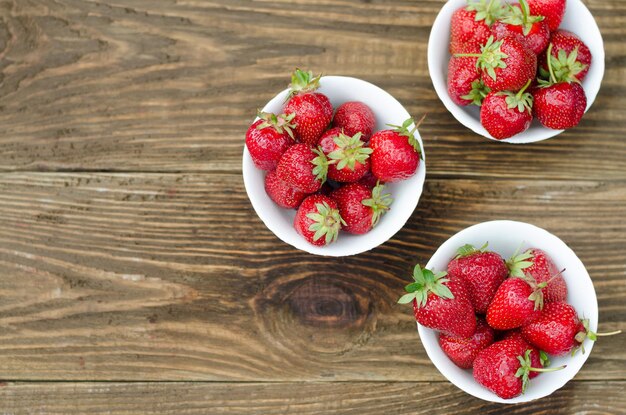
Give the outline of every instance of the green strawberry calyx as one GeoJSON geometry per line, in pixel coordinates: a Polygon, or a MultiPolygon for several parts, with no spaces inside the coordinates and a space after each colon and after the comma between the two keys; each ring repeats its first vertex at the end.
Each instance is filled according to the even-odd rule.
{"type": "Polygon", "coordinates": [[[271,127],[279,133],[282,134],[286,132],[294,141],[295,139],[293,131],[297,124],[291,122],[294,120],[296,113],[288,114],[283,114],[277,115],[273,113],[258,111],[257,115],[263,122],[256,127],[260,130],[266,128],[271,127]]]}
{"type": "Polygon", "coordinates": [[[561,49],[558,51],[557,56],[552,55],[553,45],[551,42],[546,53],[546,60],[548,68],[547,73],[544,68],[540,68],[540,74],[549,80],[539,79],[539,86],[543,88],[551,86],[555,84],[564,82],[571,83],[581,83],[577,76],[589,66],[578,61],[578,46],[568,54],[565,50],[561,49]]]}
{"type": "Polygon", "coordinates": [[[468,1],[468,5],[466,8],[467,11],[476,11],[475,21],[479,21],[484,20],[487,25],[491,26],[494,22],[502,17],[504,12],[504,9],[500,0],[490,0],[487,4],[487,0],[473,1],[468,1]]]}
{"type": "Polygon", "coordinates": [[[482,106],[482,102],[487,95],[490,91],[490,88],[485,85],[481,79],[476,79],[471,84],[471,91],[466,95],[460,97],[465,100],[471,101],[471,104],[478,106],[482,106]]]}
{"type": "Polygon", "coordinates": [[[481,53],[468,53],[455,54],[456,57],[478,57],[476,64],[477,68],[485,72],[494,80],[496,80],[496,75],[495,70],[499,68],[507,68],[507,65],[505,61],[508,57],[507,53],[502,52],[501,48],[503,40],[495,41],[493,36],[490,36],[485,45],[481,46],[481,53]]]}
{"type": "Polygon", "coordinates": [[[575,347],[572,351],[571,355],[574,356],[579,349],[585,354],[584,343],[585,340],[588,339],[592,341],[596,341],[597,337],[608,336],[616,335],[621,333],[621,330],[611,331],[613,332],[599,333],[593,332],[590,328],[590,320],[584,317],[581,321],[585,331],[580,331],[574,336],[575,341],[579,343],[579,346],[575,347]]]}
{"type": "Polygon", "coordinates": [[[316,76],[315,77],[311,71],[304,71],[298,68],[296,68],[291,77],[291,82],[289,86],[290,90],[288,98],[300,93],[312,92],[316,90],[320,87],[320,83],[321,75],[316,76]]]}
{"type": "Polygon", "coordinates": [[[316,149],[311,149],[317,156],[310,161],[314,166],[312,171],[313,175],[315,175],[317,180],[319,180],[323,184],[327,181],[328,165],[333,164],[337,161],[333,160],[329,161],[327,157],[320,146],[316,149]]]}
{"type": "Polygon", "coordinates": [[[525,276],[524,270],[532,266],[535,263],[531,260],[535,258],[530,248],[521,254],[518,254],[519,248],[518,249],[511,258],[506,261],[506,264],[509,270],[510,276],[515,277],[524,278],[525,276]]]}
{"type": "Polygon", "coordinates": [[[517,356],[518,361],[520,362],[520,366],[516,372],[514,377],[522,378],[522,393],[524,393],[528,385],[530,372],[551,372],[560,370],[564,369],[567,365],[558,366],[560,367],[548,368],[543,367],[541,368],[536,368],[532,366],[530,355],[532,351],[531,349],[527,349],[524,354],[524,356],[517,356]]]}
{"type": "Polygon", "coordinates": [[[422,307],[426,305],[429,293],[431,293],[445,299],[455,299],[450,289],[444,284],[450,280],[446,278],[447,272],[442,272],[434,273],[430,270],[421,268],[419,264],[414,267],[413,276],[414,282],[405,286],[406,293],[397,302],[403,304],[411,303],[412,301],[416,301],[417,307],[422,307]]]}
{"type": "Polygon", "coordinates": [[[496,95],[505,96],[505,100],[507,105],[509,109],[516,109],[521,113],[527,112],[531,114],[533,105],[533,98],[532,94],[525,92],[530,85],[533,79],[529,79],[525,85],[521,90],[516,93],[515,92],[507,91],[498,92],[496,95]]]}
{"type": "Polygon", "coordinates": [[[384,185],[377,181],[377,185],[372,189],[372,198],[362,200],[362,204],[371,208],[373,212],[371,223],[372,227],[376,226],[380,219],[383,214],[390,209],[390,205],[392,204],[393,200],[390,193],[383,193],[384,185]]]}
{"type": "Polygon", "coordinates": [[[544,20],[544,16],[531,16],[528,4],[526,0],[519,0],[519,8],[511,5],[507,3],[507,9],[505,15],[500,20],[504,23],[517,26],[522,26],[524,36],[528,36],[532,28],[534,23],[540,22],[544,20]]]}
{"type": "Polygon", "coordinates": [[[361,140],[362,133],[358,132],[352,137],[348,136],[341,132],[338,136],[334,138],[334,143],[338,148],[328,154],[328,158],[337,162],[336,167],[339,171],[346,167],[352,171],[354,171],[356,163],[358,162],[362,164],[366,162],[373,150],[367,147],[363,147],[365,143],[361,140]]]}
{"type": "Polygon", "coordinates": [[[466,244],[462,246],[457,249],[455,259],[458,259],[472,255],[476,253],[481,253],[486,252],[486,250],[488,246],[488,242],[485,242],[480,248],[476,248],[476,247],[470,244],[466,244]]]}
{"type": "Polygon", "coordinates": [[[524,273],[522,276],[515,276],[511,275],[511,278],[519,278],[527,282],[533,291],[529,296],[527,300],[534,302],[534,310],[542,310],[544,305],[544,299],[543,288],[547,287],[552,281],[563,273],[566,269],[563,269],[550,277],[547,281],[544,281],[538,284],[535,279],[530,275],[524,273]]]}
{"type": "Polygon", "coordinates": [[[407,137],[409,143],[420,156],[420,159],[423,159],[422,154],[422,150],[419,141],[415,137],[415,132],[417,132],[419,127],[426,117],[425,113],[420,120],[416,124],[412,118],[408,118],[400,125],[386,124],[394,129],[392,130],[402,135],[407,137]],[[410,127],[413,125],[413,128],[410,127]]]}
{"type": "Polygon", "coordinates": [[[342,224],[345,225],[345,221],[342,219],[338,210],[330,207],[327,202],[317,203],[315,205],[317,212],[311,212],[305,216],[314,222],[309,226],[309,230],[315,232],[312,240],[316,241],[323,237],[325,238],[325,244],[327,245],[337,240],[339,231],[342,224]]]}

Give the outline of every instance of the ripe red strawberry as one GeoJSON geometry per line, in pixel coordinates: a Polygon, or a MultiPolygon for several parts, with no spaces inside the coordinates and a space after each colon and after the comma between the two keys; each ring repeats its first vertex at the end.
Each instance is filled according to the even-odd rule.
{"type": "Polygon", "coordinates": [[[294,189],[289,185],[279,178],[275,170],[267,173],[265,177],[265,190],[269,197],[278,205],[284,208],[294,209],[298,207],[307,194],[294,189]]]}
{"type": "Polygon", "coordinates": [[[474,335],[468,338],[456,337],[444,334],[440,334],[439,339],[439,344],[443,351],[455,364],[463,369],[467,369],[471,368],[474,360],[480,351],[491,344],[494,338],[494,332],[492,328],[488,326],[483,319],[477,319],[477,326],[474,335]]]}
{"type": "Polygon", "coordinates": [[[490,251],[486,251],[487,243],[479,249],[471,245],[465,245],[459,248],[457,252],[457,256],[448,264],[447,270],[450,277],[457,277],[464,280],[468,289],[473,307],[476,313],[481,314],[486,313],[489,305],[499,287],[508,275],[508,270],[503,259],[499,254],[490,251]]]}
{"type": "Polygon", "coordinates": [[[573,354],[581,347],[584,354],[584,348],[583,344],[586,338],[592,341],[597,340],[597,336],[603,336],[617,334],[622,331],[606,333],[595,333],[590,330],[588,318],[581,320],[572,306],[563,302],[553,302],[545,305],[544,309],[541,315],[538,319],[522,328],[522,335],[527,342],[550,354],[557,356],[565,355],[570,352],[573,354]]]}
{"type": "Polygon", "coordinates": [[[514,37],[509,36],[497,41],[491,36],[482,48],[480,54],[457,54],[454,56],[470,56],[479,58],[477,64],[482,73],[482,79],[485,85],[490,88],[492,92],[507,91],[519,91],[527,82],[535,77],[537,68],[537,59],[536,55],[518,40],[514,37]]]}
{"type": "Polygon", "coordinates": [[[572,128],[578,125],[584,114],[587,104],[586,95],[581,85],[577,83],[560,82],[555,84],[538,89],[534,96],[534,114],[541,123],[546,127],[558,130],[572,128]]]}
{"type": "Polygon", "coordinates": [[[341,128],[334,128],[327,131],[319,140],[319,145],[330,161],[329,160],[328,175],[329,178],[338,182],[355,182],[361,179],[370,169],[370,156],[372,149],[364,146],[365,143],[361,140],[361,133],[357,133],[353,136],[348,136],[342,133],[341,128]]]}
{"type": "Polygon", "coordinates": [[[295,143],[292,130],[295,126],[292,123],[294,117],[293,114],[288,116],[283,114],[278,116],[274,114],[259,112],[258,116],[260,119],[254,122],[249,128],[246,133],[246,145],[253,161],[256,167],[262,170],[271,170],[275,169],[282,155],[291,145],[295,143]]]}
{"type": "Polygon", "coordinates": [[[453,102],[459,105],[465,106],[470,104],[474,104],[480,106],[482,101],[488,92],[489,92],[480,79],[480,73],[477,69],[476,64],[477,58],[473,57],[457,57],[453,56],[449,59],[447,78],[448,93],[453,102]]]}
{"type": "Polygon", "coordinates": [[[476,381],[503,399],[510,399],[520,395],[526,390],[530,377],[530,372],[548,372],[562,369],[566,366],[549,369],[534,365],[530,357],[532,350],[525,342],[512,338],[497,342],[480,351],[473,364],[473,376],[476,381]]]}
{"type": "Polygon", "coordinates": [[[414,314],[417,322],[426,327],[440,331],[445,334],[461,337],[471,337],[476,331],[476,320],[467,289],[463,280],[456,278],[450,279],[444,278],[447,272],[440,272],[436,274],[427,269],[421,269],[419,265],[415,265],[413,276],[414,282],[409,284],[404,289],[408,292],[397,301],[401,304],[413,303],[414,314]]]}
{"type": "Polygon", "coordinates": [[[507,14],[499,21],[494,23],[491,30],[497,39],[502,39],[508,36],[513,36],[528,47],[531,51],[537,55],[544,51],[547,47],[550,40],[550,32],[548,24],[544,20],[544,16],[531,16],[526,0],[520,0],[519,4],[510,5],[507,14]]]}
{"type": "MultiPolygon", "coordinates": [[[[558,30],[550,36],[549,43],[553,45],[551,53],[553,57],[551,60],[552,68],[556,78],[569,82],[582,81],[586,77],[592,62],[592,56],[590,50],[587,46],[577,35],[565,30],[558,30]]],[[[539,64],[540,74],[546,79],[550,78],[549,70],[547,64],[547,53],[539,56],[539,64]]]]}
{"type": "Polygon", "coordinates": [[[494,92],[488,94],[482,103],[480,115],[481,123],[489,133],[493,137],[499,140],[508,138],[525,131],[530,127],[533,118],[532,114],[533,98],[530,93],[525,92],[531,83],[529,79],[527,83],[518,93],[508,91],[494,92]]]}
{"type": "Polygon", "coordinates": [[[343,230],[353,234],[364,234],[371,230],[378,222],[380,218],[390,207],[393,200],[389,193],[383,193],[384,185],[380,184],[372,189],[360,183],[350,183],[334,191],[331,196],[335,199],[339,207],[339,211],[346,224],[342,228],[343,230]]]}
{"type": "Polygon", "coordinates": [[[392,130],[385,130],[375,133],[372,137],[369,144],[373,151],[370,156],[372,173],[382,182],[394,182],[406,179],[414,175],[418,168],[422,153],[419,142],[415,137],[414,134],[424,117],[410,131],[409,129],[414,122],[412,118],[407,119],[401,126],[389,125],[395,128],[392,130]]]}
{"type": "Polygon", "coordinates": [[[463,44],[468,45],[481,45],[485,43],[490,35],[490,26],[503,14],[503,9],[500,0],[490,1],[485,0],[477,1],[468,1],[468,5],[457,9],[452,15],[451,19],[450,46],[463,44]]]}
{"type": "Polygon", "coordinates": [[[551,32],[556,31],[562,22],[566,7],[566,0],[528,0],[529,10],[533,15],[544,16],[545,20],[548,25],[551,32]]]}
{"type": "Polygon", "coordinates": [[[278,177],[293,188],[305,193],[313,193],[319,190],[322,185],[326,180],[328,165],[328,161],[325,155],[321,149],[313,149],[306,144],[299,143],[292,146],[284,153],[280,160],[276,170],[278,177]]]}
{"type": "Polygon", "coordinates": [[[547,253],[542,250],[535,248],[531,248],[520,254],[514,254],[507,262],[507,266],[511,275],[517,277],[524,277],[524,275],[531,275],[538,285],[545,282],[547,285],[542,290],[545,303],[560,301],[566,301],[568,291],[566,283],[563,277],[554,263],[547,253]]]}
{"type": "Polygon", "coordinates": [[[339,213],[337,203],[330,197],[319,194],[315,194],[307,197],[301,204],[296,214],[294,221],[294,226],[297,232],[305,238],[310,243],[317,246],[324,246],[336,241],[343,221],[339,213]]]}
{"type": "Polygon", "coordinates": [[[496,292],[490,305],[487,310],[486,319],[489,325],[495,329],[500,330],[507,330],[521,327],[535,320],[540,316],[543,305],[543,294],[532,277],[519,278],[514,277],[506,280],[502,283],[496,292]]]}
{"type": "Polygon", "coordinates": [[[296,138],[303,142],[312,146],[316,145],[319,139],[330,123],[332,119],[333,108],[327,97],[323,94],[314,91],[319,88],[320,76],[314,77],[311,72],[306,72],[296,69],[292,75],[289,98],[284,108],[284,114],[295,114],[293,121],[296,125],[294,131],[296,138]]]}
{"type": "Polygon", "coordinates": [[[361,102],[350,101],[343,104],[338,107],[333,120],[333,127],[341,128],[346,136],[353,136],[358,133],[362,134],[361,140],[368,141],[373,133],[376,123],[375,115],[369,106],[361,102]]]}
{"type": "MultiPolygon", "coordinates": [[[[526,342],[521,333],[520,329],[515,329],[517,330],[512,330],[505,333],[500,340],[513,339],[523,342],[528,346],[526,348],[531,350],[530,357],[531,362],[533,367],[539,368],[542,367],[547,367],[550,365],[550,361],[548,355],[544,352],[531,345],[526,342]]],[[[531,379],[538,376],[541,373],[536,371],[531,371],[529,374],[529,378],[531,379]]]]}

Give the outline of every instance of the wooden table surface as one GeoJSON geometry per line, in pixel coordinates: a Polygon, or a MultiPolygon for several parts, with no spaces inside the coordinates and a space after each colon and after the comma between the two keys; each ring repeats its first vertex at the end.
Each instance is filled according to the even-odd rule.
{"type": "Polygon", "coordinates": [[[410,308],[395,304],[415,262],[425,263],[442,241],[470,224],[493,219],[528,220],[558,235],[574,249],[590,271],[598,295],[601,330],[626,330],[626,115],[626,2],[622,0],[586,0],[604,35],[607,69],[598,99],[578,127],[544,143],[518,146],[488,142],[458,124],[436,97],[427,72],[426,39],[443,0],[0,0],[0,403],[0,414],[58,413],[279,414],[393,414],[502,413],[515,414],[626,413],[626,335],[600,340],[577,377],[549,398],[508,408],[474,399],[446,381],[429,360],[419,340],[410,308]],[[394,95],[414,116],[429,113],[421,131],[428,156],[428,175],[422,200],[404,229],[382,247],[355,257],[332,259],[307,255],[279,241],[256,216],[246,196],[241,175],[242,138],[256,111],[288,83],[288,74],[296,65],[327,74],[355,76],[377,84],[394,95]]]}

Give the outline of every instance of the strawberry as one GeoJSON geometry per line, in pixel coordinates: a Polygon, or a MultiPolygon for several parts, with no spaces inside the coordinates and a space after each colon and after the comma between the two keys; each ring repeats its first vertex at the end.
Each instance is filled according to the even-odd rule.
{"type": "MultiPolygon", "coordinates": [[[[574,127],[579,123],[583,116],[586,109],[587,103],[585,92],[577,80],[571,81],[565,78],[566,74],[561,74],[558,78],[553,69],[553,63],[557,60],[551,57],[548,61],[550,77],[549,81],[540,80],[540,85],[534,95],[534,114],[541,123],[548,128],[557,129],[565,129],[574,127]]],[[[547,57],[552,55],[553,46],[551,43],[548,48],[547,57]]]]}
{"type": "Polygon", "coordinates": [[[480,53],[481,43],[465,43],[456,41],[458,42],[451,42],[449,47],[449,51],[450,55],[460,54],[465,53],[480,53]]]}
{"type": "Polygon", "coordinates": [[[279,178],[276,171],[270,171],[265,177],[265,190],[269,197],[278,205],[284,208],[288,208],[290,209],[297,208],[306,196],[306,193],[296,190],[279,178]]]}
{"type": "Polygon", "coordinates": [[[380,218],[390,207],[393,200],[390,194],[384,193],[383,195],[384,185],[379,184],[372,189],[360,183],[350,183],[334,191],[331,196],[335,199],[339,207],[339,211],[346,224],[341,229],[353,234],[364,234],[371,230],[378,222],[380,218]]]}
{"type": "Polygon", "coordinates": [[[515,254],[506,262],[511,276],[518,277],[524,277],[524,275],[531,275],[537,284],[546,283],[546,287],[542,289],[545,304],[546,303],[560,301],[566,301],[567,295],[567,286],[563,277],[552,260],[546,252],[537,248],[531,248],[520,254],[515,254]]]}
{"type": "Polygon", "coordinates": [[[466,338],[472,336],[476,329],[476,320],[467,289],[463,280],[456,278],[451,279],[443,278],[447,275],[446,271],[434,274],[431,270],[422,269],[416,264],[413,274],[414,282],[404,288],[408,292],[397,301],[401,304],[413,303],[414,314],[418,323],[426,327],[440,331],[444,334],[466,338]]]}
{"type": "Polygon", "coordinates": [[[376,123],[375,115],[369,106],[361,102],[350,101],[343,104],[338,107],[333,120],[333,127],[335,127],[343,129],[343,133],[349,136],[353,136],[358,133],[362,134],[361,140],[368,141],[373,133],[376,123]]]}
{"type": "Polygon", "coordinates": [[[482,101],[488,92],[489,92],[480,79],[480,73],[476,67],[477,58],[473,57],[457,57],[453,56],[449,59],[447,78],[448,93],[453,102],[459,105],[465,106],[470,104],[474,104],[480,106],[482,101]]]}
{"type": "Polygon", "coordinates": [[[490,251],[486,251],[487,243],[484,246],[478,249],[471,245],[464,245],[457,250],[457,255],[448,265],[447,269],[449,277],[457,277],[464,280],[468,289],[473,307],[476,313],[482,314],[486,313],[489,305],[499,287],[509,274],[503,258],[499,254],[490,251]]]}
{"type": "Polygon", "coordinates": [[[294,226],[297,232],[305,238],[310,243],[317,246],[322,246],[327,245],[337,240],[340,227],[344,223],[339,213],[337,203],[330,197],[319,194],[315,194],[307,197],[301,204],[296,214],[294,221],[294,226]]]}
{"type": "MultiPolygon", "coordinates": [[[[460,8],[455,11],[451,17],[450,36],[450,45],[481,45],[485,43],[490,35],[490,25],[494,23],[503,13],[503,9],[500,0],[490,0],[487,4],[487,0],[473,1],[468,1],[468,5],[460,8]]],[[[451,46],[451,54],[453,52],[451,46]]]]}
{"type": "Polygon", "coordinates": [[[492,35],[481,49],[481,53],[468,53],[456,54],[457,57],[478,57],[477,65],[482,73],[482,79],[484,83],[492,92],[507,91],[519,91],[527,82],[535,77],[537,68],[537,56],[522,43],[514,37],[510,36],[504,38],[496,41],[492,35]]]}
{"type": "Polygon", "coordinates": [[[305,193],[313,193],[319,190],[322,185],[326,180],[328,168],[328,160],[321,149],[313,149],[307,145],[300,143],[292,146],[284,153],[279,162],[276,171],[279,178],[293,188],[305,193]]]}
{"type": "Polygon", "coordinates": [[[330,123],[332,119],[333,108],[328,98],[323,94],[314,91],[318,88],[321,76],[313,77],[312,73],[296,69],[292,75],[288,100],[284,108],[284,114],[296,114],[293,120],[296,125],[294,131],[296,138],[303,142],[312,146],[316,145],[319,139],[330,123]]]}
{"type": "Polygon", "coordinates": [[[533,118],[532,114],[533,98],[530,93],[525,92],[531,83],[530,78],[525,86],[516,93],[508,91],[494,92],[489,93],[485,98],[481,106],[480,117],[481,123],[489,133],[493,137],[499,140],[508,138],[525,131],[530,127],[533,118]]]}
{"type": "Polygon", "coordinates": [[[531,372],[548,372],[562,369],[566,366],[554,368],[543,368],[531,360],[532,349],[525,342],[515,338],[511,338],[494,343],[479,352],[473,363],[473,376],[476,381],[503,399],[511,399],[523,393],[527,388],[531,372]]]}
{"type": "Polygon", "coordinates": [[[361,133],[357,133],[353,136],[346,136],[339,127],[328,130],[320,139],[319,144],[322,150],[330,160],[328,170],[328,177],[338,182],[355,182],[362,178],[370,169],[370,156],[372,149],[364,146],[365,143],[361,140],[361,133]]]}
{"type": "Polygon", "coordinates": [[[540,316],[543,305],[543,295],[540,288],[531,276],[526,276],[522,278],[513,277],[506,280],[502,283],[496,292],[487,310],[486,319],[489,325],[495,329],[500,330],[507,330],[521,327],[535,320],[540,316]]]}
{"type": "Polygon", "coordinates": [[[544,16],[545,21],[548,25],[551,32],[556,31],[560,25],[564,16],[566,7],[566,0],[528,0],[529,11],[534,15],[540,16],[544,16]]]}
{"type": "Polygon", "coordinates": [[[395,129],[380,131],[374,134],[371,139],[369,145],[373,151],[370,156],[372,173],[382,182],[394,182],[406,179],[415,174],[419,165],[422,153],[419,142],[415,137],[414,134],[424,117],[410,130],[409,129],[414,122],[412,118],[407,119],[401,126],[389,125],[395,129]]]}
{"type": "Polygon", "coordinates": [[[538,55],[546,49],[550,40],[550,30],[543,16],[531,16],[526,0],[520,0],[519,4],[509,5],[508,13],[499,21],[494,23],[492,27],[492,31],[496,39],[502,39],[508,36],[513,36],[528,47],[534,54],[538,55]]]}
{"type": "MultiPolygon", "coordinates": [[[[530,360],[533,367],[546,367],[550,365],[550,361],[548,355],[544,352],[527,343],[523,337],[520,329],[506,331],[500,340],[513,339],[523,342],[527,345],[526,348],[531,350],[530,356],[530,360]]],[[[541,373],[536,371],[531,371],[529,374],[529,378],[531,379],[538,376],[541,373]]]]}
{"type": "Polygon", "coordinates": [[[292,130],[294,127],[293,121],[294,115],[277,115],[270,113],[259,112],[258,116],[260,119],[254,122],[249,128],[246,133],[246,146],[256,167],[262,170],[271,170],[275,169],[282,155],[294,142],[293,134],[292,130]]]}
{"type": "MultiPolygon", "coordinates": [[[[558,30],[551,35],[549,42],[553,47],[551,54],[554,58],[551,60],[552,68],[557,79],[561,79],[570,82],[578,81],[582,82],[586,76],[592,63],[592,55],[587,45],[576,35],[566,30],[558,30]]],[[[539,56],[539,65],[540,73],[545,79],[549,79],[550,76],[547,64],[547,53],[539,56]]]]}
{"type": "Polygon", "coordinates": [[[572,356],[580,347],[584,354],[584,348],[583,344],[586,338],[593,341],[597,340],[597,336],[604,336],[617,334],[622,331],[618,331],[607,333],[595,333],[589,329],[589,320],[585,319],[581,320],[572,306],[563,302],[553,302],[545,305],[543,312],[538,319],[522,328],[522,335],[527,342],[552,355],[559,356],[572,352],[572,356]]]}
{"type": "Polygon", "coordinates": [[[474,360],[480,351],[491,344],[494,338],[494,332],[492,328],[488,326],[483,319],[477,319],[477,323],[476,330],[473,336],[466,338],[450,336],[445,334],[440,334],[439,339],[439,345],[447,356],[458,366],[463,369],[467,369],[471,368],[474,360]]]}

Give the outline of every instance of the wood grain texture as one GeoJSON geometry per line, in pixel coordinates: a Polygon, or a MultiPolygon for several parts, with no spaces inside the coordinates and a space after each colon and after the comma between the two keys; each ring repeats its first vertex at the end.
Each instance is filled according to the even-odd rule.
{"type": "Polygon", "coordinates": [[[548,399],[522,404],[507,406],[489,403],[475,399],[448,383],[427,383],[405,382],[400,383],[364,382],[337,383],[333,382],[288,384],[280,383],[71,383],[9,383],[0,388],[0,413],[13,415],[37,413],[48,414],[104,414],[111,415],[134,414],[250,414],[296,414],[377,415],[381,414],[414,415],[483,414],[487,415],[504,414],[519,415],[624,414],[626,406],[625,382],[595,382],[571,382],[548,399]]]}
{"type": "MultiPolygon", "coordinates": [[[[261,223],[250,206],[239,175],[167,174],[11,173],[0,177],[0,380],[243,380],[247,381],[372,380],[425,381],[442,380],[420,345],[410,308],[395,304],[415,262],[425,263],[438,246],[454,232],[479,221],[502,218],[530,221],[559,235],[578,253],[594,280],[600,306],[601,330],[626,329],[626,290],[623,257],[626,223],[614,220],[625,215],[624,182],[492,181],[488,187],[480,180],[428,180],[423,198],[407,225],[393,240],[366,254],[340,259],[322,258],[302,253],[278,241],[261,223]]],[[[624,380],[625,335],[600,340],[577,379],[624,380]]]]}
{"type": "Polygon", "coordinates": [[[93,0],[1,0],[0,11],[0,170],[200,171],[239,172],[244,133],[256,110],[287,85],[289,72],[297,65],[324,73],[359,77],[383,87],[399,99],[413,115],[430,114],[422,128],[431,176],[559,178],[608,180],[626,178],[626,142],[620,138],[626,119],[621,108],[626,107],[623,29],[626,25],[626,3],[618,0],[591,0],[587,2],[604,34],[607,68],[604,83],[596,102],[579,127],[545,143],[521,146],[501,145],[478,137],[455,121],[437,98],[428,75],[426,59],[427,37],[442,0],[338,1],[166,0],[97,1],[93,0]]]}

